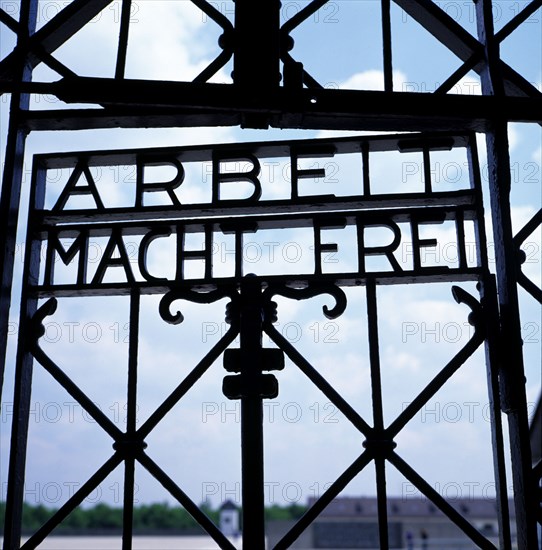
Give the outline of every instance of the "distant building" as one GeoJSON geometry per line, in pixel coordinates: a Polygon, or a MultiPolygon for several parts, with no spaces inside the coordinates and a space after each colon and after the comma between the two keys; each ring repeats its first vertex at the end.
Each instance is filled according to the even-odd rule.
{"type": "MultiPolygon", "coordinates": [[[[473,548],[473,544],[455,524],[427,499],[416,498],[388,497],[387,502],[389,543],[390,549],[435,550],[460,550],[473,548]]],[[[331,502],[309,528],[307,533],[291,547],[293,548],[374,549],[379,548],[378,514],[376,497],[340,497],[331,502]]],[[[495,500],[486,498],[449,499],[450,504],[476,528],[498,547],[498,525],[495,500]]],[[[510,510],[514,530],[514,512],[512,504],[510,510]]],[[[315,498],[308,501],[309,506],[313,505],[315,498]]]]}
{"type": "MultiPolygon", "coordinates": [[[[410,544],[414,548],[465,548],[471,548],[472,544],[459,528],[432,503],[426,499],[416,498],[388,497],[387,504],[389,541],[391,548],[407,548],[410,544]]],[[[315,548],[378,548],[378,514],[376,497],[343,497],[333,500],[313,525],[313,544],[315,548]]],[[[483,534],[498,543],[498,526],[495,500],[484,498],[463,498],[448,501],[452,506],[483,534]]],[[[310,500],[309,507],[314,502],[310,500]]]]}
{"type": "Polygon", "coordinates": [[[228,500],[221,505],[219,512],[219,530],[227,537],[237,537],[239,534],[239,511],[236,505],[232,501],[228,500]]]}

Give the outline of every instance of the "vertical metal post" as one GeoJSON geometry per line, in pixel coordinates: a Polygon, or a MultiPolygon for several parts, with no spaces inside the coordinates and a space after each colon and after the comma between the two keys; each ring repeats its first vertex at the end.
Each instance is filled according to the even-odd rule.
{"type": "MultiPolygon", "coordinates": [[[[27,132],[20,127],[21,113],[29,108],[29,95],[18,90],[12,94],[10,109],[10,116],[5,155],[5,161],[0,199],[0,257],[1,275],[0,298],[0,404],[1,399],[5,367],[9,313],[11,297],[20,195],[23,177],[25,144],[27,132]]],[[[30,81],[32,76],[32,67],[26,62],[25,45],[29,38],[35,31],[38,8],[38,0],[26,0],[21,2],[20,22],[17,46],[21,56],[19,67],[14,76],[14,84],[30,81]]]]}
{"type": "MultiPolygon", "coordinates": [[[[501,347],[499,373],[502,410],[507,413],[509,429],[518,549],[527,550],[536,547],[537,542],[535,510],[536,510],[535,488],[532,477],[531,452],[529,444],[529,430],[526,391],[517,285],[517,260],[513,239],[510,198],[511,184],[511,172],[506,119],[496,116],[486,134],[486,140],[490,195],[495,247],[496,274],[499,300],[500,340],[507,343],[501,347]]],[[[476,0],[478,35],[485,48],[486,68],[481,74],[482,91],[484,95],[504,96],[504,86],[500,66],[499,44],[494,35],[493,17],[491,0],[476,0]]]]}
{"type": "Polygon", "coordinates": [[[45,171],[35,167],[33,177],[30,199],[30,206],[27,241],[25,251],[25,262],[19,327],[18,346],[16,362],[13,401],[13,415],[11,435],[7,493],[6,498],[6,509],[4,521],[4,550],[14,550],[20,547],[25,474],[33,371],[33,357],[30,346],[35,335],[30,333],[30,321],[36,312],[38,299],[29,291],[29,285],[34,284],[39,280],[41,241],[33,237],[35,223],[34,210],[43,208],[45,192],[45,171]]]}
{"type": "Polygon", "coordinates": [[[384,91],[389,92],[393,92],[393,76],[392,53],[392,43],[391,20],[391,0],[381,0],[382,26],[383,59],[384,87],[384,91]]]}
{"type": "MultiPolygon", "coordinates": [[[[135,444],[137,424],[137,375],[140,309],[140,289],[132,289],[130,296],[130,322],[127,397],[127,412],[126,429],[127,439],[135,444]]],[[[131,550],[133,541],[133,522],[135,478],[135,458],[133,452],[125,458],[125,477],[123,503],[123,525],[122,550],[131,550]]]]}
{"type": "Polygon", "coordinates": [[[241,399],[242,475],[242,515],[243,549],[248,550],[264,550],[265,546],[264,500],[263,435],[263,402],[261,393],[262,359],[262,333],[263,313],[259,278],[248,276],[241,283],[240,322],[241,372],[243,379],[243,392],[241,399]]]}
{"type": "Polygon", "coordinates": [[[489,407],[493,453],[493,458],[496,486],[496,495],[498,510],[499,534],[499,549],[504,550],[511,550],[511,533],[508,497],[506,487],[506,472],[504,450],[503,432],[499,394],[498,373],[497,364],[498,366],[499,344],[498,312],[496,287],[494,276],[489,275],[481,282],[481,295],[482,303],[486,312],[486,327],[487,335],[485,343],[485,349],[487,372],[489,407]]]}
{"type": "Polygon", "coordinates": [[[235,0],[235,37],[233,82],[250,92],[254,87],[263,89],[277,87],[280,82],[280,54],[279,41],[280,19],[280,0],[261,0],[257,2],[253,0],[235,0]]]}
{"type": "MultiPolygon", "coordinates": [[[[281,78],[280,69],[280,0],[235,0],[235,28],[233,81],[242,93],[251,95],[255,93],[262,95],[279,86],[281,78]]],[[[262,129],[267,129],[269,124],[267,113],[254,113],[243,117],[242,127],[262,129]]]]}
{"type": "Polygon", "coordinates": [[[500,318],[500,340],[507,343],[501,347],[499,376],[500,380],[501,405],[508,419],[516,520],[517,528],[518,550],[526,550],[536,547],[536,528],[535,517],[536,503],[532,473],[525,375],[522,348],[521,328],[517,289],[516,266],[517,259],[514,250],[509,198],[510,180],[510,164],[508,152],[506,123],[495,124],[494,129],[487,134],[487,142],[490,192],[495,244],[496,272],[498,287],[500,318]]]}
{"type": "MultiPolygon", "coordinates": [[[[368,278],[366,286],[367,296],[367,310],[369,345],[373,413],[374,431],[378,434],[384,434],[384,422],[381,373],[379,351],[378,317],[376,289],[376,283],[374,278],[368,278]]],[[[376,453],[375,460],[379,530],[380,550],[388,550],[389,546],[387,500],[384,446],[380,451],[373,444],[373,448],[376,453]]]]}
{"type": "MultiPolygon", "coordinates": [[[[477,217],[480,221],[475,224],[476,241],[483,244],[477,248],[477,259],[486,274],[478,285],[482,305],[485,312],[485,327],[486,332],[485,347],[486,367],[494,470],[496,485],[496,495],[498,511],[499,541],[501,550],[511,550],[511,535],[510,514],[507,487],[505,452],[501,411],[499,384],[499,347],[500,343],[499,330],[499,316],[497,290],[495,276],[490,274],[488,257],[486,232],[484,223],[483,200],[480,172],[480,165],[475,134],[469,138],[469,146],[467,151],[470,177],[477,195],[478,212],[477,217]]],[[[462,261],[466,266],[466,257],[462,261]]]]}

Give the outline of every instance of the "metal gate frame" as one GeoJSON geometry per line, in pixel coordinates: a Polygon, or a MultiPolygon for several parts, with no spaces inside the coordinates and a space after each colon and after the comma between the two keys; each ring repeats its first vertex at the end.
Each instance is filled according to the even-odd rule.
{"type": "MultiPolygon", "coordinates": [[[[498,324],[489,331],[501,342],[495,364],[500,410],[507,413],[519,549],[529,550],[537,546],[536,523],[541,522],[538,489],[542,472],[540,463],[532,469],[518,298],[518,284],[542,304],[542,291],[521,272],[521,243],[542,224],[542,209],[515,236],[512,229],[510,205],[511,173],[507,126],[509,122],[542,123],[542,94],[500,58],[499,44],[541,6],[540,0],[533,0],[497,33],[493,29],[492,0],[478,0],[475,4],[479,38],[474,38],[429,0],[393,0],[464,62],[434,94],[416,94],[393,91],[389,0],[382,0],[382,24],[385,91],[375,92],[325,89],[290,55],[293,30],[326,4],[327,0],[314,0],[281,27],[278,0],[269,0],[257,4],[248,0],[237,0],[234,25],[205,0],[190,0],[224,30],[221,42],[222,53],[192,82],[131,81],[124,78],[131,1],[123,0],[115,77],[108,80],[78,76],[52,56],[56,50],[111,2],[106,0],[74,0],[46,25],[35,31],[39,0],[22,0],[19,21],[0,9],[0,23],[17,33],[17,45],[13,52],[0,62],[0,93],[11,93],[11,106],[0,209],[2,281],[0,319],[0,360],[4,366],[18,217],[26,136],[31,131],[125,127],[180,127],[236,125],[246,128],[283,128],[416,131],[472,131],[485,133],[489,168],[489,182],[496,260],[496,294],[498,298],[498,324]],[[98,108],[39,111],[28,108],[30,94],[50,94],[68,103],[92,103],[98,108]],[[482,96],[457,96],[445,93],[471,69],[481,76],[482,96]],[[207,83],[210,77],[233,57],[235,83],[228,85],[207,83]],[[62,77],[56,82],[44,83],[32,81],[32,69],[43,62],[62,77]]],[[[15,548],[20,514],[13,495],[6,521],[6,548],[15,548]]],[[[18,492],[14,478],[24,464],[24,447],[16,436],[12,442],[10,491],[18,492]]],[[[261,328],[299,365],[309,368],[265,319],[261,328]]],[[[389,445],[367,447],[379,461],[385,457],[407,473],[389,445]]],[[[122,440],[117,453],[132,460],[142,452],[140,446],[122,440]]],[[[257,348],[257,334],[243,336],[243,320],[239,321],[242,338],[248,338],[247,349],[257,348]]],[[[259,548],[260,530],[256,525],[252,548],[259,548]]],[[[367,280],[368,301],[372,303],[373,283],[367,280]]],[[[24,386],[29,380],[19,375],[15,384],[24,386]]],[[[137,308],[137,292],[131,296],[134,312],[137,308]]],[[[380,494],[380,512],[384,515],[384,497],[380,494]]],[[[483,292],[481,301],[490,300],[489,293],[483,292]]],[[[381,532],[382,547],[386,547],[385,532],[381,532]]],[[[48,312],[40,309],[35,321],[48,312]]],[[[509,542],[501,541],[502,548],[511,547],[509,542]]],[[[378,376],[378,367],[374,367],[374,383],[378,376]]],[[[375,426],[378,422],[378,407],[375,411],[375,426]]],[[[473,303],[460,293],[458,298],[473,303]]],[[[127,506],[126,525],[130,526],[127,506]]]]}

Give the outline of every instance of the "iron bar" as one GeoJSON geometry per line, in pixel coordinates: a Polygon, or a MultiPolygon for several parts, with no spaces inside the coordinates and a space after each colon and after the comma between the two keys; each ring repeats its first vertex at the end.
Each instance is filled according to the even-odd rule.
{"type": "Polygon", "coordinates": [[[493,452],[493,460],[495,476],[496,496],[498,511],[497,517],[499,528],[499,547],[503,550],[511,550],[512,546],[509,504],[507,488],[507,480],[505,456],[505,448],[501,415],[501,405],[500,401],[498,371],[499,364],[498,357],[500,353],[497,298],[495,277],[488,274],[481,283],[481,300],[485,311],[484,320],[486,327],[486,339],[485,343],[486,365],[491,433],[493,452]]]}
{"type": "Polygon", "coordinates": [[[20,33],[19,32],[19,22],[17,21],[7,13],[5,11],[3,8],[0,8],[0,23],[1,23],[5,24],[8,28],[16,34],[20,33]]]}
{"type": "Polygon", "coordinates": [[[331,485],[307,511],[275,546],[273,550],[287,550],[293,543],[322,512],[343,489],[370,463],[372,456],[368,451],[364,451],[331,485]]]}
{"type": "MultiPolygon", "coordinates": [[[[499,357],[500,361],[499,372],[502,410],[508,414],[508,420],[516,518],[518,550],[526,550],[537,547],[537,539],[535,509],[537,505],[536,486],[532,477],[531,450],[529,443],[529,427],[527,407],[526,386],[518,295],[517,258],[512,229],[510,195],[512,185],[507,122],[496,114],[486,135],[487,160],[489,171],[489,190],[495,248],[496,275],[499,304],[500,341],[507,343],[500,348],[499,357]]],[[[505,93],[505,75],[501,71],[499,44],[494,33],[492,4],[490,0],[479,0],[475,5],[479,41],[484,45],[486,66],[481,75],[482,93],[487,96],[502,97],[505,93]]]]}
{"type": "Polygon", "coordinates": [[[191,0],[194,4],[223,29],[223,34],[219,37],[218,44],[222,48],[222,52],[192,81],[195,83],[200,83],[205,82],[210,78],[229,61],[233,54],[234,40],[235,31],[233,26],[225,15],[224,15],[206,0],[191,0]]]}
{"type": "MultiPolygon", "coordinates": [[[[31,110],[24,115],[20,125],[28,131],[75,130],[117,128],[138,128],[141,123],[148,127],[163,128],[230,126],[240,126],[243,116],[248,115],[254,110],[270,110],[270,125],[275,128],[288,129],[300,128],[321,130],[382,131],[429,131],[448,130],[484,132],[488,129],[488,121],[494,112],[507,112],[506,118],[512,122],[541,122],[542,118],[539,112],[539,101],[530,98],[508,97],[501,100],[491,99],[481,100],[481,96],[427,94],[404,92],[394,92],[393,100],[383,92],[343,90],[334,91],[341,97],[330,98],[326,88],[310,97],[304,90],[292,110],[283,112],[278,101],[271,100],[267,105],[254,106],[252,97],[231,107],[223,104],[225,96],[218,92],[215,99],[219,103],[216,112],[207,107],[189,107],[186,103],[190,101],[186,96],[181,107],[126,106],[111,106],[106,109],[67,109],[31,110]],[[309,102],[312,96],[315,103],[309,102]]],[[[219,86],[213,83],[205,86],[219,86]]],[[[159,91],[150,92],[151,96],[159,91]]]]}
{"type": "Polygon", "coordinates": [[[236,87],[245,88],[255,87],[264,90],[277,87],[280,81],[279,52],[280,0],[266,0],[256,3],[251,0],[236,0],[235,13],[235,38],[233,79],[236,87]]]}
{"type": "MultiPolygon", "coordinates": [[[[446,12],[436,4],[430,0],[418,0],[415,2],[408,0],[393,0],[397,5],[435,37],[435,38],[463,61],[465,61],[481,50],[480,44],[471,34],[446,12]]],[[[481,70],[483,64],[481,55],[480,62],[473,68],[477,72],[481,70]]]]}
{"type": "MultiPolygon", "coordinates": [[[[404,271],[397,273],[390,271],[376,271],[369,274],[351,273],[325,273],[320,276],[309,274],[298,275],[294,282],[300,284],[323,283],[329,283],[344,287],[355,287],[365,285],[368,276],[377,278],[380,285],[407,284],[418,284],[442,282],[478,281],[481,274],[479,268],[470,268],[466,270],[453,269],[423,273],[419,271],[404,271]]],[[[81,289],[75,285],[66,285],[60,284],[56,286],[33,288],[32,292],[40,298],[46,298],[53,295],[61,297],[87,296],[127,296],[131,292],[126,283],[105,283],[99,286],[88,286],[81,289]]],[[[184,281],[183,283],[188,288],[195,287],[203,291],[209,291],[217,287],[229,287],[237,282],[237,278],[232,276],[218,279],[210,279],[197,278],[184,281]]],[[[171,282],[164,282],[163,284],[147,282],[137,282],[134,286],[139,289],[143,295],[162,294],[171,288],[171,282]]],[[[266,283],[270,284],[282,282],[284,278],[280,275],[264,276],[266,283]]]]}
{"type": "Polygon", "coordinates": [[[372,432],[372,428],[332,386],[327,381],[290,343],[286,338],[271,325],[266,325],[265,330],[268,335],[277,345],[281,349],[287,354],[290,359],[322,392],[361,433],[367,436],[372,432]]]}
{"type": "MultiPolygon", "coordinates": [[[[50,519],[31,536],[21,548],[21,550],[33,550],[65,519],[77,508],[92,491],[96,489],[118,465],[122,462],[122,458],[119,453],[115,453],[86,481],[50,519]]],[[[19,548],[19,543],[13,548],[19,548]]]]}
{"type": "Polygon", "coordinates": [[[425,480],[398,455],[393,451],[387,458],[397,469],[401,473],[415,486],[446,515],[480,548],[484,550],[496,550],[496,547],[475,528],[458,512],[453,507],[449,502],[445,499],[425,480]]]}
{"type": "MultiPolygon", "coordinates": [[[[17,73],[18,60],[21,52],[28,54],[28,65],[32,70],[42,61],[40,57],[34,53],[34,50],[41,51],[51,54],[80,30],[104,9],[107,5],[111,4],[112,0],[74,0],[68,4],[51,20],[34,33],[28,42],[19,47],[0,62],[0,79],[17,82],[18,78],[17,73]]],[[[22,2],[23,7],[26,2],[22,2]]]]}
{"type": "Polygon", "coordinates": [[[110,208],[106,210],[69,210],[58,212],[49,210],[38,213],[36,217],[42,224],[38,229],[44,238],[50,231],[56,230],[66,236],[70,235],[109,236],[115,227],[123,228],[123,235],[145,234],[150,228],[173,229],[179,224],[186,232],[202,232],[209,227],[214,231],[229,232],[232,222],[239,221],[240,231],[244,227],[262,229],[272,229],[302,227],[311,227],[316,219],[324,226],[328,220],[343,218],[347,225],[354,225],[362,214],[362,227],[386,221],[401,223],[407,222],[414,216],[420,218],[439,217],[443,220],[453,220],[457,213],[461,212],[467,220],[477,219],[475,204],[475,192],[466,191],[435,193],[427,195],[421,193],[339,197],[333,198],[316,197],[309,201],[307,196],[297,201],[273,200],[256,203],[249,201],[225,201],[214,206],[213,213],[230,216],[226,223],[209,214],[208,209],[213,204],[202,203],[178,207],[151,208],[110,208]],[[83,221],[94,223],[86,229],[79,224],[83,221]],[[155,219],[161,213],[162,220],[155,219]],[[260,214],[268,214],[264,219],[260,214]],[[257,208],[258,214],[253,213],[257,208]]]}
{"type": "Polygon", "coordinates": [[[387,501],[386,478],[386,460],[381,456],[375,456],[374,460],[375,470],[375,476],[377,492],[377,512],[378,516],[379,546],[380,550],[389,550],[389,544],[388,521],[387,501]]]}
{"type": "Polygon", "coordinates": [[[369,158],[369,146],[367,142],[363,142],[361,151],[362,157],[362,172],[363,190],[363,194],[368,197],[371,195],[371,180],[369,158]]]}
{"type": "MultiPolygon", "coordinates": [[[[36,298],[29,295],[27,286],[23,284],[19,317],[19,331],[15,364],[15,374],[13,396],[13,406],[14,410],[11,431],[8,471],[8,483],[4,521],[4,550],[14,550],[19,547],[21,534],[28,433],[32,388],[32,357],[29,347],[29,337],[23,327],[29,327],[29,321],[35,314],[38,302],[36,298]]],[[[0,310],[0,377],[0,397],[2,388],[6,356],[8,319],[11,295],[14,261],[14,253],[24,157],[25,135],[18,126],[20,110],[28,106],[28,97],[16,93],[12,99],[13,117],[10,121],[4,173],[1,202],[2,212],[6,217],[1,220],[6,232],[2,236],[1,252],[3,264],[0,310]]],[[[27,239],[25,247],[23,281],[37,281],[39,277],[40,251],[40,243],[32,239],[27,239]]],[[[36,19],[37,1],[27,0],[21,3],[21,34],[18,43],[25,43],[35,26],[36,19]]],[[[31,189],[29,201],[29,211],[42,209],[44,204],[43,186],[38,186],[31,189]]],[[[31,75],[22,59],[19,67],[21,80],[27,80],[31,75]]],[[[30,217],[26,225],[28,234],[32,234],[33,222],[30,217]]]]}
{"type": "MultiPolygon", "coordinates": [[[[22,90],[21,86],[32,79],[32,71],[24,57],[20,57],[14,69],[16,73],[16,81],[10,104],[10,114],[7,132],[7,138],[3,176],[0,198],[0,264],[1,268],[0,295],[0,405],[2,401],[2,394],[8,338],[8,327],[14,269],[14,262],[20,198],[23,178],[24,156],[27,131],[21,127],[23,111],[28,109],[30,100],[29,95],[22,90]]],[[[20,47],[26,44],[35,30],[38,10],[38,0],[25,0],[20,3],[21,9],[17,41],[20,47]]]]}
{"type": "Polygon", "coordinates": [[[495,39],[499,44],[503,41],[542,6],[542,0],[530,0],[532,1],[528,4],[499,30],[495,35],[495,39]]]}
{"type": "Polygon", "coordinates": [[[119,439],[123,433],[120,430],[106,415],[79,387],[79,386],[70,379],[55,362],[50,359],[40,347],[36,345],[32,348],[32,353],[34,357],[49,373],[81,406],[98,425],[115,440],[119,439]]]}
{"type": "Polygon", "coordinates": [[[537,301],[542,304],[542,290],[535,284],[531,280],[526,277],[524,273],[520,271],[517,275],[517,279],[518,283],[537,301]]]}
{"type": "Polygon", "coordinates": [[[393,75],[392,52],[392,42],[391,19],[391,0],[381,0],[382,28],[383,60],[384,88],[384,92],[393,92],[393,75]]]}
{"type": "Polygon", "coordinates": [[[519,550],[525,550],[536,547],[537,538],[534,511],[536,509],[535,488],[532,478],[530,445],[524,443],[529,441],[529,430],[526,391],[526,381],[524,368],[517,286],[517,258],[513,238],[509,197],[510,183],[510,166],[507,143],[507,131],[504,125],[498,123],[494,131],[487,133],[488,161],[491,167],[489,180],[495,248],[496,270],[499,300],[500,322],[500,341],[507,343],[500,349],[500,386],[502,410],[507,413],[509,429],[517,529],[519,550]]]}
{"type": "Polygon", "coordinates": [[[376,284],[374,278],[368,278],[366,285],[367,307],[369,354],[371,377],[372,405],[373,413],[374,430],[381,433],[384,428],[384,421],[382,391],[380,362],[379,349],[378,321],[376,288],[376,284]]]}
{"type": "Polygon", "coordinates": [[[380,549],[387,550],[389,546],[385,463],[385,457],[390,444],[386,439],[384,428],[384,422],[379,341],[376,283],[374,279],[368,279],[366,286],[368,330],[369,352],[373,417],[374,426],[372,435],[367,443],[371,440],[381,440],[383,446],[373,445],[369,449],[374,453],[376,480],[378,517],[380,549]]]}
{"type": "Polygon", "coordinates": [[[422,151],[424,146],[434,150],[448,151],[454,148],[471,148],[475,144],[472,133],[463,131],[459,132],[434,132],[412,135],[400,133],[377,135],[364,135],[344,137],[309,139],[300,139],[214,144],[207,144],[177,147],[153,147],[142,149],[117,149],[111,150],[59,152],[35,155],[35,159],[42,169],[73,168],[83,160],[82,167],[111,166],[122,164],[136,165],[139,160],[144,162],[148,157],[159,164],[170,162],[174,159],[185,162],[211,161],[216,153],[220,160],[229,160],[254,156],[258,158],[292,158],[293,153],[302,153],[302,157],[325,158],[331,156],[365,151],[369,155],[375,152],[398,151],[422,151]]]}
{"type": "Polygon", "coordinates": [[[386,430],[391,437],[395,437],[417,413],[442,387],[449,379],[481,345],[484,340],[484,335],[476,329],[474,334],[460,351],[448,363],[404,409],[386,430]]]}
{"type": "Polygon", "coordinates": [[[135,483],[135,459],[131,457],[124,458],[124,478],[123,501],[123,507],[122,512],[123,516],[122,527],[122,550],[131,550],[133,541],[133,526],[135,483]]]}
{"type": "Polygon", "coordinates": [[[467,75],[470,70],[472,70],[475,65],[479,60],[481,54],[475,53],[468,59],[455,71],[439,86],[435,90],[434,94],[441,94],[443,95],[449,92],[452,87],[460,81],[460,79],[467,75]]]}
{"type": "Polygon", "coordinates": [[[235,546],[227,539],[213,522],[208,517],[184,492],[148,455],[143,452],[136,458],[145,468],[181,505],[213,539],[219,546],[223,550],[236,550],[235,546]]]}
{"type": "MultiPolygon", "coordinates": [[[[386,430],[390,437],[395,437],[407,424],[416,414],[440,389],[461,366],[480,346],[484,342],[485,336],[485,326],[482,325],[482,320],[478,318],[474,324],[474,333],[469,340],[456,354],[410,403],[406,406],[396,419],[390,425],[386,430]]],[[[481,308],[477,312],[473,312],[478,317],[481,315],[481,308]]]]}
{"type": "Polygon", "coordinates": [[[138,436],[142,441],[153,430],[168,413],[201,377],[213,363],[235,339],[238,334],[238,329],[231,327],[187,376],[172,392],[156,410],[148,418],[137,431],[138,436]]]}
{"type": "MultiPolygon", "coordinates": [[[[135,442],[142,441],[136,432],[137,426],[137,385],[138,363],[139,326],[140,316],[140,294],[138,290],[133,290],[130,296],[130,306],[128,366],[127,397],[126,440],[135,442]]],[[[124,491],[123,502],[123,527],[122,546],[123,550],[131,550],[132,546],[135,478],[135,456],[128,456],[125,460],[124,491]]]]}
{"type": "MultiPolygon", "coordinates": [[[[48,67],[57,72],[60,76],[64,78],[68,78],[77,77],[76,73],[70,69],[50,54],[37,46],[35,53],[48,67]]],[[[36,91],[40,89],[40,83],[34,82],[29,83],[30,89],[35,89],[36,91]]]]}
{"type": "MultiPolygon", "coordinates": [[[[165,126],[215,125],[223,117],[239,125],[240,117],[264,111],[272,127],[293,128],[344,129],[401,131],[408,128],[412,130],[469,130],[484,131],[495,112],[505,113],[508,120],[516,122],[541,122],[542,116],[534,100],[542,95],[535,89],[531,97],[497,97],[456,94],[440,94],[405,92],[393,92],[393,102],[389,92],[363,90],[301,89],[269,88],[257,94],[244,92],[229,84],[161,81],[159,87],[152,81],[87,77],[63,79],[49,84],[38,83],[42,92],[51,94],[68,103],[88,103],[108,107],[101,114],[102,124],[93,110],[86,114],[87,124],[82,110],[31,111],[26,117],[26,126],[30,129],[43,129],[68,128],[69,119],[58,121],[60,115],[73,118],[73,128],[129,126],[131,117],[148,118],[151,123],[153,116],[163,117],[165,126]]],[[[2,83],[0,91],[9,91],[10,83],[2,83]]],[[[135,119],[130,123],[137,124],[135,119]]]]}
{"type": "Polygon", "coordinates": [[[115,79],[124,79],[126,66],[128,45],[130,21],[131,16],[132,0],[122,0],[120,27],[115,73],[115,79]]]}
{"type": "MultiPolygon", "coordinates": [[[[279,31],[280,27],[280,0],[263,0],[257,3],[252,0],[236,0],[235,9],[235,20],[233,78],[234,86],[236,93],[244,89],[258,90],[264,93],[279,86],[281,77],[279,61],[280,57],[279,31]]],[[[242,114],[241,127],[267,129],[269,122],[267,114],[258,112],[242,114]]]]}
{"type": "Polygon", "coordinates": [[[239,331],[240,335],[240,347],[242,351],[240,370],[244,389],[241,396],[241,440],[242,490],[242,533],[244,550],[265,550],[265,533],[264,512],[265,508],[264,493],[263,401],[260,388],[262,372],[262,332],[263,314],[260,279],[249,276],[243,279],[241,284],[240,315],[239,331]]]}
{"type": "MultiPolygon", "coordinates": [[[[539,210],[533,217],[516,235],[513,239],[519,263],[523,263],[525,256],[524,252],[521,250],[521,246],[527,237],[531,235],[542,223],[542,210],[539,210]]],[[[520,266],[518,266],[517,274],[517,281],[529,294],[542,305],[542,289],[530,280],[523,272],[520,266]]]]}
{"type": "MultiPolygon", "coordinates": [[[[13,413],[8,474],[8,482],[4,523],[4,550],[14,550],[18,548],[21,535],[22,511],[24,492],[24,483],[26,462],[32,379],[32,356],[23,343],[23,331],[19,331],[19,347],[16,362],[13,407],[13,413]]],[[[23,307],[21,311],[21,321],[27,316],[31,317],[35,313],[37,300],[33,299],[24,300],[23,293],[23,307]]]]}

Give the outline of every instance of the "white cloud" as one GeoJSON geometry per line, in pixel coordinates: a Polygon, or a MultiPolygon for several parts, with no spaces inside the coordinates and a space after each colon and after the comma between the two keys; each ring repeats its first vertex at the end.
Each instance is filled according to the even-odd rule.
{"type": "MultiPolygon", "coordinates": [[[[127,76],[133,78],[147,78],[161,80],[175,80],[190,81],[200,73],[222,51],[217,43],[222,29],[209,18],[191,2],[154,1],[137,3],[137,11],[134,15],[131,27],[127,61],[127,76]]],[[[212,80],[217,82],[232,82],[226,70],[222,69],[212,80]]]]}
{"type": "MultiPolygon", "coordinates": [[[[354,74],[346,80],[339,84],[339,89],[368,90],[384,90],[384,75],[383,71],[373,69],[354,74]]],[[[397,71],[393,71],[393,80],[394,90],[402,90],[407,80],[407,76],[401,71],[395,70],[397,71]]]]}

